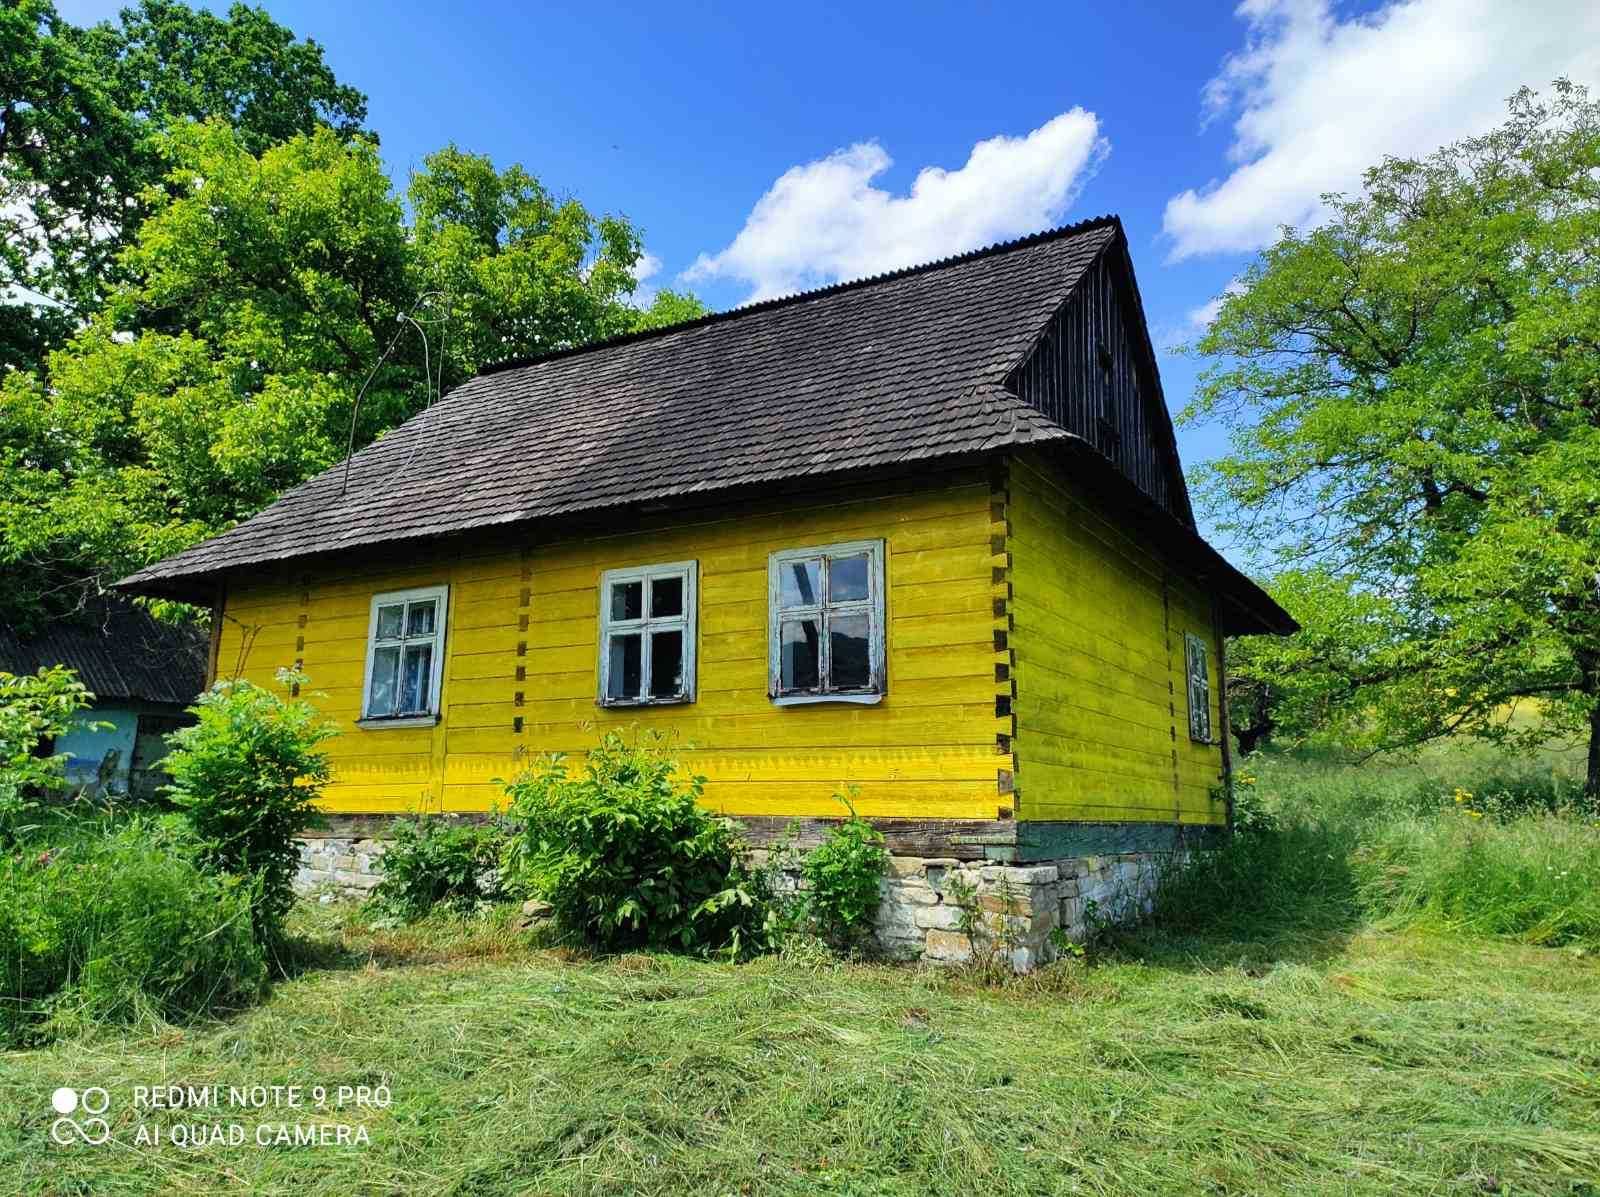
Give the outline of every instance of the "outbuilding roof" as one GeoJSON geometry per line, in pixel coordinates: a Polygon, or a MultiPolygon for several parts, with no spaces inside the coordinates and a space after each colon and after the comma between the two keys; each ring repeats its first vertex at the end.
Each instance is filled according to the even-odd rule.
{"type": "Polygon", "coordinates": [[[135,592],[191,596],[227,570],[638,504],[655,504],[759,484],[1078,438],[1024,402],[1004,385],[1093,262],[1124,235],[1118,218],[1106,216],[937,262],[485,370],[342,464],[285,493],[269,507],[237,527],[133,574],[118,585],[135,592]]]}
{"type": "Polygon", "coordinates": [[[0,671],[19,675],[36,673],[39,669],[63,664],[72,669],[98,700],[123,699],[187,705],[194,702],[206,684],[208,645],[204,630],[191,625],[177,625],[156,620],[148,611],[126,599],[106,595],[90,602],[83,611],[53,619],[28,636],[0,626],[0,671]]]}

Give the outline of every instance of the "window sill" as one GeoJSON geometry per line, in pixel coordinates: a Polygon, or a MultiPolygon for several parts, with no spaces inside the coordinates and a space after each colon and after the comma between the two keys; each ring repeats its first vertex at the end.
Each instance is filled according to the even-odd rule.
{"type": "Polygon", "coordinates": [[[693,696],[644,700],[611,700],[597,699],[596,705],[605,709],[632,709],[661,706],[667,706],[686,705],[693,702],[693,696]]]}
{"type": "Polygon", "coordinates": [[[362,718],[357,720],[356,725],[361,728],[371,730],[429,727],[437,725],[440,717],[436,714],[428,714],[415,716],[362,718]]]}
{"type": "Polygon", "coordinates": [[[810,695],[783,695],[771,697],[770,701],[776,706],[793,706],[827,704],[875,705],[881,703],[884,697],[883,692],[873,694],[832,694],[810,695]]]}

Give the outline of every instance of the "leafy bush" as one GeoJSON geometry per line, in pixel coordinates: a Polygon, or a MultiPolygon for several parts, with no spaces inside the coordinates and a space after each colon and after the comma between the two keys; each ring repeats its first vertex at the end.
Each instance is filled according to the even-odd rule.
{"type": "Polygon", "coordinates": [[[767,945],[770,892],[748,865],[748,853],[733,824],[698,805],[705,779],[674,780],[678,765],[658,737],[643,735],[632,745],[610,732],[588,753],[582,776],[569,777],[564,759],[557,755],[506,788],[511,800],[508,815],[515,830],[504,857],[506,874],[549,903],[558,925],[606,951],[646,947],[692,952],[728,951],[736,954],[767,945]]]}
{"type": "Polygon", "coordinates": [[[382,879],[372,893],[372,902],[407,919],[418,918],[440,903],[464,909],[501,896],[497,868],[502,836],[495,826],[424,814],[414,819],[396,820],[383,854],[376,859],[382,879]]]}
{"type": "Polygon", "coordinates": [[[805,882],[804,903],[817,933],[833,947],[847,949],[856,945],[872,928],[881,899],[881,881],[889,860],[883,835],[858,816],[848,796],[837,796],[849,811],[849,818],[831,828],[821,844],[803,856],[800,868],[805,882]]]}
{"type": "Polygon", "coordinates": [[[119,824],[100,817],[81,821],[76,833],[47,848],[34,843],[0,857],[0,1042],[10,1046],[40,1041],[87,1023],[153,1016],[168,1020],[217,1012],[257,996],[266,978],[265,954],[252,933],[250,887],[244,879],[205,873],[195,860],[199,849],[181,821],[135,817],[119,824]]]}
{"type": "MultiPolygon", "coordinates": [[[[191,708],[198,722],[166,737],[173,748],[163,762],[173,781],[163,789],[192,825],[200,845],[200,863],[210,871],[250,877],[253,889],[253,921],[258,939],[269,946],[281,938],[283,919],[293,902],[292,884],[300,862],[296,836],[321,822],[313,805],[329,775],[328,759],[318,746],[337,732],[308,702],[300,699],[285,700],[246,681],[219,682],[191,708]]],[[[305,679],[281,670],[277,680],[286,687],[305,679]]]]}
{"type": "Polygon", "coordinates": [[[75,713],[89,705],[94,698],[68,668],[56,666],[29,676],[0,672],[0,845],[4,845],[22,831],[21,821],[40,795],[65,787],[62,757],[36,755],[42,743],[67,732],[75,713]]]}

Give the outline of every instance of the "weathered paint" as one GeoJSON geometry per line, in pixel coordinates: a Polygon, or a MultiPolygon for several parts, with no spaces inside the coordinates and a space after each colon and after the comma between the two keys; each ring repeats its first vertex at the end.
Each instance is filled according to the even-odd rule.
{"type": "Polygon", "coordinates": [[[268,684],[277,668],[299,662],[311,680],[306,690],[344,733],[329,744],[335,775],[324,804],[333,811],[483,810],[504,797],[500,785],[542,752],[582,752],[606,729],[644,725],[677,735],[686,767],[708,777],[706,801],[726,813],[829,817],[842,813],[832,794],[847,783],[861,787],[856,809],[871,817],[989,820],[1010,816],[1012,803],[1000,780],[1011,759],[997,753],[997,739],[1010,725],[995,712],[996,604],[1003,599],[1003,528],[993,523],[991,473],[977,467],[906,482],[847,488],[705,512],[651,529],[552,543],[485,542],[429,554],[410,566],[341,564],[310,575],[239,577],[228,585],[217,672],[268,684]],[[881,703],[777,706],[768,698],[767,559],[775,551],[879,538],[886,542],[887,693],[881,703]],[[596,705],[599,580],[604,570],[692,559],[699,562],[697,694],[692,704],[611,709],[596,705]],[[375,592],[443,584],[449,586],[442,718],[432,727],[358,728],[370,599],[375,592]]]}
{"type": "Polygon", "coordinates": [[[55,754],[65,758],[65,776],[73,786],[94,785],[103,766],[107,766],[108,780],[114,790],[125,789],[136,736],[139,708],[130,704],[107,703],[82,712],[75,716],[69,729],[55,740],[55,754]],[[110,753],[117,753],[114,763],[106,761],[110,753]]]}
{"type": "Polygon", "coordinates": [[[1197,585],[1122,527],[1084,489],[1040,454],[1013,457],[996,509],[1003,508],[1010,559],[1009,646],[1015,725],[1012,741],[1019,821],[1226,823],[1226,806],[1216,793],[1224,764],[1216,733],[1223,726],[1216,710],[1218,649],[1212,600],[1197,585]],[[1184,634],[1202,637],[1208,645],[1213,743],[1195,744],[1188,734],[1184,634]]]}
{"type": "Polygon", "coordinates": [[[101,702],[75,715],[69,729],[54,741],[54,754],[64,758],[64,776],[74,789],[102,788],[112,793],[148,792],[163,781],[163,775],[152,775],[151,768],[166,752],[160,737],[175,721],[188,722],[183,706],[125,699],[101,702]],[[136,763],[142,770],[136,778],[132,772],[136,763]],[[145,745],[141,749],[141,729],[145,745]],[[138,760],[142,752],[148,759],[138,760]]]}

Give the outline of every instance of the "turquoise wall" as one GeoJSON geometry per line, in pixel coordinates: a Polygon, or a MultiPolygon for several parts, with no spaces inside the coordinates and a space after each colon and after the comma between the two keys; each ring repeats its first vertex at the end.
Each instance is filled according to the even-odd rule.
{"type": "Polygon", "coordinates": [[[66,772],[68,780],[76,786],[96,782],[99,766],[108,751],[119,750],[114,786],[119,789],[126,787],[133,751],[139,711],[137,707],[105,704],[80,713],[73,727],[55,741],[56,755],[67,757],[66,772]],[[96,722],[112,726],[95,728],[89,725],[96,722]]]}

